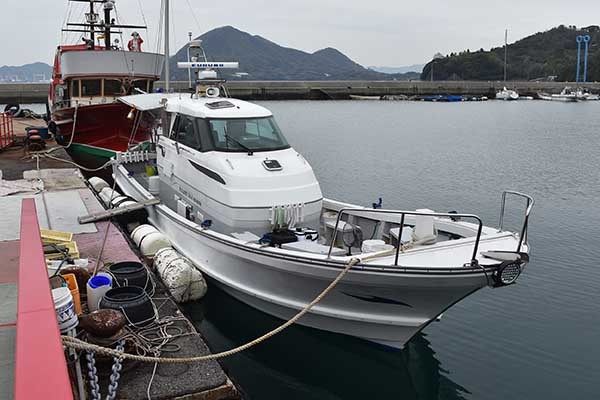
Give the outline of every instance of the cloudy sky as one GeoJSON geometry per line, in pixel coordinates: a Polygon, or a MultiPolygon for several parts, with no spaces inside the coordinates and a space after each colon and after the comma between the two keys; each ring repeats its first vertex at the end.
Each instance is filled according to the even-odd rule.
{"type": "MultiPolygon", "coordinates": [[[[503,45],[504,29],[509,29],[509,42],[561,24],[582,26],[600,24],[600,1],[584,0],[572,3],[562,0],[514,0],[494,1],[468,0],[420,0],[416,1],[386,0],[357,1],[353,0],[228,0],[224,1],[172,0],[172,49],[182,46],[187,39],[187,32],[192,31],[195,36],[216,27],[230,25],[244,31],[262,36],[281,45],[311,52],[326,47],[337,48],[362,65],[399,66],[428,62],[436,51],[444,54],[465,49],[477,49],[503,45]]],[[[3,0],[3,9],[0,27],[0,65],[17,65],[38,61],[51,62],[55,47],[61,40],[71,42],[79,40],[77,36],[64,37],[60,31],[68,11],[67,0],[3,0]]],[[[115,0],[122,23],[141,24],[146,20],[149,27],[148,33],[141,31],[150,49],[155,48],[161,0],[115,0]]],[[[71,22],[80,22],[85,3],[71,3],[71,22]]]]}

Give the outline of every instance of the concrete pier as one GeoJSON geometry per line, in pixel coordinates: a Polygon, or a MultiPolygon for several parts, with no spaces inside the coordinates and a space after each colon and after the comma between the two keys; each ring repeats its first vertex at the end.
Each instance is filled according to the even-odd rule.
{"type": "MultiPolygon", "coordinates": [[[[0,181],[0,299],[2,306],[0,310],[0,365],[4,372],[0,377],[0,399],[26,398],[69,399],[72,391],[77,392],[76,386],[67,374],[67,366],[59,336],[54,306],[50,294],[50,288],[39,228],[71,232],[81,258],[88,258],[90,270],[99,262],[98,255],[105,262],[140,261],[140,255],[119,226],[111,221],[102,221],[80,225],[76,217],[103,210],[99,201],[85,183],[80,173],[69,165],[55,160],[41,159],[39,166],[24,147],[18,145],[23,142],[24,129],[31,121],[15,121],[16,145],[0,152],[0,167],[3,171],[3,177],[0,181]],[[39,348],[48,338],[52,338],[55,352],[49,351],[47,346],[39,348]],[[34,301],[44,301],[43,307],[27,305],[34,301]],[[47,315],[44,323],[37,314],[43,312],[47,315]],[[38,257],[32,260],[31,253],[38,257]],[[21,218],[21,208],[25,217],[21,218]]],[[[160,364],[154,372],[154,364],[138,364],[126,361],[121,372],[118,398],[145,399],[148,389],[153,398],[224,400],[240,398],[238,391],[217,362],[213,361],[187,364],[160,364]]],[[[189,357],[208,354],[210,350],[191,322],[186,319],[159,279],[155,277],[157,285],[153,298],[160,318],[175,317],[169,334],[174,335],[170,351],[164,353],[162,357],[189,357]]],[[[110,364],[103,366],[99,365],[101,391],[106,394],[110,364]]],[[[58,158],[71,160],[63,148],[51,153],[58,158]]],[[[48,141],[49,148],[57,145],[48,141]]],[[[80,288],[80,294],[85,292],[85,288],[80,288]]]]}
{"type": "MultiPolygon", "coordinates": [[[[269,100],[302,99],[308,100],[349,99],[351,95],[372,96],[395,95],[402,95],[413,96],[446,94],[495,97],[496,92],[504,87],[515,89],[522,95],[533,96],[539,92],[558,93],[566,86],[578,86],[573,82],[539,82],[517,81],[506,82],[476,81],[322,81],[230,81],[226,84],[232,97],[250,100],[269,100]]],[[[49,88],[49,84],[0,84],[0,104],[16,103],[21,104],[46,102],[49,88]]],[[[189,82],[172,82],[171,87],[176,91],[184,91],[189,89],[189,82]]],[[[595,93],[600,91],[600,83],[593,82],[583,85],[595,93]]],[[[164,87],[162,83],[158,81],[157,88],[164,87]]]]}

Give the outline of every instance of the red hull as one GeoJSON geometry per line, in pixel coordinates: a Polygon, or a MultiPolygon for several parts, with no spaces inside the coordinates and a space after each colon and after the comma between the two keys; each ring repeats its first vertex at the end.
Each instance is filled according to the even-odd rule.
{"type": "MultiPolygon", "coordinates": [[[[77,110],[73,143],[83,144],[115,151],[127,151],[130,145],[139,143],[150,139],[151,130],[148,123],[144,119],[132,137],[133,126],[135,118],[127,119],[131,109],[123,103],[110,103],[108,104],[89,105],[85,106],[80,105],[77,110]]],[[[59,131],[65,142],[69,143],[73,127],[73,122],[75,115],[75,108],[66,108],[53,112],[53,119],[58,126],[59,131]]]]}

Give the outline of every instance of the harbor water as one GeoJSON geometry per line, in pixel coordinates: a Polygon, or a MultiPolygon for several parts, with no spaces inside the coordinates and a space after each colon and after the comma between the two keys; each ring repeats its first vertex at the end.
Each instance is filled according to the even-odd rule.
{"type": "MultiPolygon", "coordinates": [[[[392,350],[352,338],[296,326],[261,345],[221,362],[249,399],[592,399],[600,392],[600,247],[597,241],[600,223],[600,172],[598,168],[600,102],[561,104],[539,101],[460,103],[435,103],[367,101],[282,102],[261,102],[273,111],[289,142],[310,161],[327,197],[368,206],[382,196],[384,208],[450,210],[479,214],[487,225],[497,225],[502,189],[512,189],[532,194],[537,202],[531,218],[530,235],[533,259],[515,286],[498,289],[483,289],[447,311],[440,322],[431,324],[401,351],[392,350]]],[[[205,299],[187,309],[215,352],[242,344],[277,326],[281,322],[233,299],[211,285],[205,299]]],[[[517,229],[524,205],[516,201],[509,203],[511,228],[517,229]]]]}
{"type": "MultiPolygon", "coordinates": [[[[481,215],[486,225],[497,225],[502,189],[513,189],[531,194],[537,201],[529,224],[533,259],[515,286],[498,289],[483,289],[446,311],[440,322],[432,323],[402,350],[392,350],[357,339],[295,325],[261,345],[221,361],[223,366],[249,399],[437,399],[594,399],[600,391],[600,249],[598,242],[600,219],[600,187],[599,152],[600,102],[578,103],[555,103],[543,101],[444,103],[365,101],[272,101],[260,103],[273,111],[289,142],[311,162],[326,197],[368,206],[382,196],[384,208],[450,210],[481,215]]],[[[226,350],[247,342],[277,326],[281,321],[246,306],[210,284],[206,298],[185,308],[214,351],[226,350]]],[[[508,204],[510,228],[517,229],[524,205],[515,201],[508,204]]]]}

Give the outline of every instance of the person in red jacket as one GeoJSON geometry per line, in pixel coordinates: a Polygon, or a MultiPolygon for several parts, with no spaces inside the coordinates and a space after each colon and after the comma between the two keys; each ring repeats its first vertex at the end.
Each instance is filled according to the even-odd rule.
{"type": "Polygon", "coordinates": [[[131,36],[132,36],[132,38],[128,43],[128,47],[129,51],[135,52],[139,52],[143,51],[141,46],[144,41],[143,40],[137,32],[133,32],[131,36]]]}

